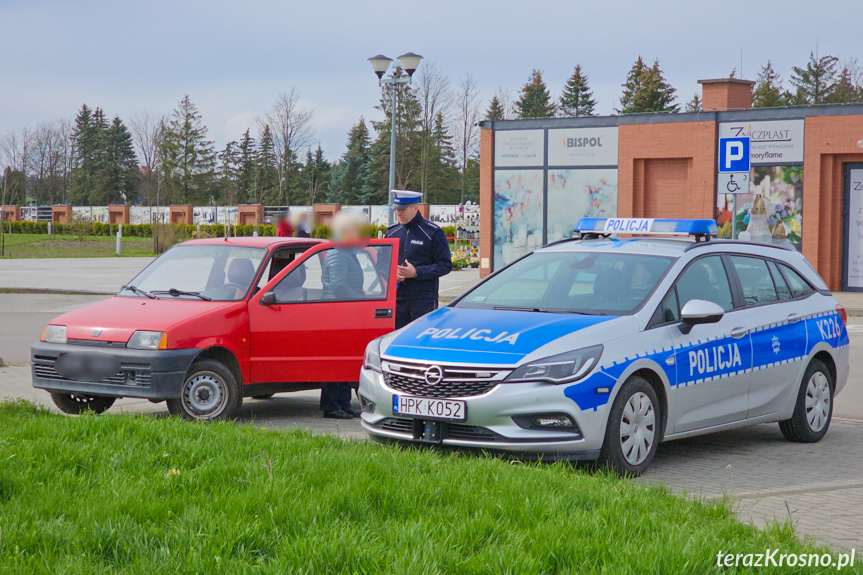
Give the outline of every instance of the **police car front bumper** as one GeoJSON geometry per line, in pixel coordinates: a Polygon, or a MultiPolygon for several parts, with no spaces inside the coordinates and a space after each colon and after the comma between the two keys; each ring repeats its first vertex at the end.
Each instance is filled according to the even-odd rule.
{"type": "Polygon", "coordinates": [[[363,410],[362,426],[375,439],[422,443],[495,451],[524,458],[579,460],[596,459],[602,446],[607,418],[605,405],[593,410],[580,410],[577,404],[563,394],[565,386],[544,383],[500,383],[481,395],[453,398],[465,402],[466,418],[460,421],[431,420],[416,416],[407,417],[393,411],[393,397],[410,395],[387,386],[382,373],[363,368],[360,375],[359,392],[363,410]],[[564,429],[537,429],[529,423],[535,417],[565,415],[575,425],[564,429]]]}

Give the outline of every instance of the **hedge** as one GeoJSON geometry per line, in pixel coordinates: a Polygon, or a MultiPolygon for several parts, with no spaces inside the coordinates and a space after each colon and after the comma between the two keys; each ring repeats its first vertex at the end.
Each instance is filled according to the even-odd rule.
{"type": "MultiPolygon", "coordinates": [[[[69,224],[59,223],[53,224],[53,233],[61,235],[77,235],[81,230],[78,226],[86,226],[84,236],[115,236],[119,225],[96,222],[86,222],[69,224]]],[[[5,231],[18,234],[48,234],[48,222],[14,221],[16,222],[5,222],[5,231]]],[[[231,236],[252,236],[256,229],[261,236],[275,236],[275,227],[271,225],[260,226],[246,225],[231,226],[231,236]]],[[[152,224],[123,224],[123,236],[128,237],[153,237],[152,224]]],[[[225,226],[220,224],[201,225],[200,230],[205,234],[211,237],[222,237],[225,233],[225,226]]],[[[189,237],[198,232],[198,225],[171,224],[180,232],[189,237]]]]}

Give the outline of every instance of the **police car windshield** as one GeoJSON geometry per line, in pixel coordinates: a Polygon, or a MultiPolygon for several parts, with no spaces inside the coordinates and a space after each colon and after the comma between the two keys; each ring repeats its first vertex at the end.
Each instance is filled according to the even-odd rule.
{"type": "Polygon", "coordinates": [[[498,309],[560,313],[573,313],[593,315],[627,315],[635,312],[653,291],[675,259],[671,257],[613,253],[615,252],[536,252],[510,266],[466,294],[455,306],[465,308],[498,309]]]}

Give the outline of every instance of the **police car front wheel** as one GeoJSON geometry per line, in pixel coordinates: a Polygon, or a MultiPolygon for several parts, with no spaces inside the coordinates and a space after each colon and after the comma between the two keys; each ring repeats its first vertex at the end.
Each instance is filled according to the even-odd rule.
{"type": "Polygon", "coordinates": [[[794,411],[791,418],[779,423],[780,429],[786,439],[796,442],[811,443],[819,441],[827,432],[832,416],[834,382],[831,372],[822,361],[815,359],[810,363],[805,372],[800,385],[794,411]]]}
{"type": "Polygon", "coordinates": [[[661,418],[660,407],[655,391],[645,379],[633,375],[626,382],[615,400],[610,413],[604,441],[599,460],[601,464],[610,468],[620,475],[638,476],[649,466],[655,454],[661,431],[660,426],[661,418]]]}

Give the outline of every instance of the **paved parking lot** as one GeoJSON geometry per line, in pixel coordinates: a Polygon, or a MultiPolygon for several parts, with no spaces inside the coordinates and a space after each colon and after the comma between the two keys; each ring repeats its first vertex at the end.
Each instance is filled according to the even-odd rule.
{"type": "MultiPolygon", "coordinates": [[[[857,375],[863,372],[863,318],[852,317],[849,329],[851,336],[852,377],[845,391],[837,398],[836,417],[829,433],[822,442],[812,445],[788,443],[784,440],[775,424],[767,425],[663,444],[650,471],[637,481],[662,483],[689,496],[712,499],[730,496],[741,519],[759,526],[769,521],[790,519],[800,534],[842,549],[863,548],[863,445],[863,389],[857,375]]],[[[0,397],[24,398],[53,407],[47,394],[30,386],[29,346],[38,336],[45,323],[64,311],[97,300],[99,296],[0,293],[0,356],[12,365],[0,369],[0,397]]],[[[301,427],[354,439],[366,438],[358,423],[322,419],[318,410],[318,393],[313,391],[279,395],[270,400],[246,400],[239,420],[268,428],[301,427]]],[[[109,411],[165,415],[165,404],[152,404],[145,400],[121,400],[109,411]]],[[[476,273],[451,274],[444,288],[453,297],[477,280],[476,273]]],[[[114,271],[123,281],[135,273],[123,264],[114,271]]]]}

